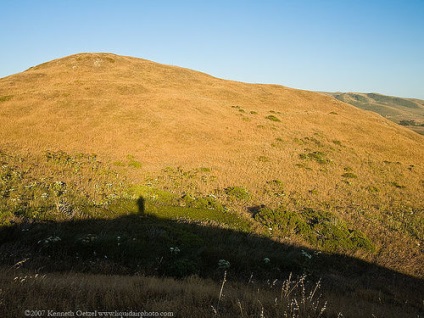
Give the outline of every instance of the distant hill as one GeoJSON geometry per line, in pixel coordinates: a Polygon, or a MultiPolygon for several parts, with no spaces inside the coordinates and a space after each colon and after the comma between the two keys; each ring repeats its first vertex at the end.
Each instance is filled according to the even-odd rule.
{"type": "Polygon", "coordinates": [[[337,99],[363,109],[375,112],[399,124],[407,127],[421,134],[424,134],[424,100],[408,98],[393,97],[374,93],[328,93],[337,99]]]}
{"type": "MultiPolygon", "coordinates": [[[[73,156],[79,153],[96,154],[98,160],[114,165],[120,175],[137,184],[149,184],[185,198],[218,198],[232,212],[255,223],[259,232],[263,231],[277,240],[354,255],[412,275],[424,275],[422,264],[423,225],[421,216],[424,210],[424,137],[371,112],[367,112],[323,94],[273,85],[250,84],[220,79],[188,69],[160,64],[142,59],[103,53],[90,53],[68,56],[33,67],[24,72],[0,79],[0,150],[20,156],[42,156],[47,152],[63,151],[73,156]],[[312,229],[317,223],[344,228],[339,234],[312,229]],[[303,216],[289,227],[285,225],[290,215],[288,211],[303,216]],[[337,241],[340,233],[350,242],[346,246],[337,241]],[[356,237],[354,230],[367,236],[363,242],[356,237]],[[259,215],[260,207],[270,208],[259,215]]],[[[336,94],[337,98],[383,111],[386,117],[419,121],[423,107],[420,101],[391,98],[374,94],[336,94]]]]}

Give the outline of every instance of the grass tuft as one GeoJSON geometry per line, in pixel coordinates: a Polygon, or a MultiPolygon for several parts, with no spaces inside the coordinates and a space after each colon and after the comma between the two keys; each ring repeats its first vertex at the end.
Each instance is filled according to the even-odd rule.
{"type": "Polygon", "coordinates": [[[274,115],[269,115],[265,117],[266,119],[276,122],[281,122],[281,120],[277,117],[274,115]]]}

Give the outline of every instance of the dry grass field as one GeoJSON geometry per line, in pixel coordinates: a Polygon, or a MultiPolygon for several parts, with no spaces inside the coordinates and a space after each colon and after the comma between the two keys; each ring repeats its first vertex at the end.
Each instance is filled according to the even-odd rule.
{"type": "MultiPolygon", "coordinates": [[[[241,249],[231,253],[229,249],[245,241],[238,236],[247,233],[268,239],[269,243],[253,243],[252,256],[269,257],[261,252],[277,253],[272,244],[295,248],[300,256],[309,251],[339,255],[334,267],[343,267],[343,257],[352,258],[419,281],[423,280],[424,208],[424,137],[376,114],[359,109],[326,95],[274,85],[249,84],[225,80],[183,68],[158,64],[147,60],[110,54],[93,53],[73,55],[33,67],[24,72],[0,79],[0,153],[2,176],[0,208],[2,229],[2,264],[10,265],[29,257],[28,270],[39,270],[48,253],[69,257],[83,253],[72,239],[80,242],[86,228],[98,229],[105,251],[111,248],[110,239],[100,228],[101,220],[110,220],[109,227],[116,237],[114,226],[122,230],[137,221],[125,217],[142,211],[152,223],[136,229],[153,233],[145,238],[135,236],[133,240],[155,239],[158,250],[176,242],[190,246],[190,257],[199,257],[199,263],[180,259],[183,269],[165,266],[159,274],[180,277],[195,274],[218,279],[204,259],[212,259],[215,267],[220,250],[228,258],[234,257],[241,273],[248,273],[254,264],[243,264],[242,258],[250,259],[241,249]],[[48,238],[60,237],[69,249],[66,253],[48,245],[39,256],[25,257],[31,245],[22,233],[28,226],[36,229],[33,239],[40,239],[45,231],[48,238]],[[197,245],[203,238],[216,235],[202,232],[204,227],[232,230],[242,234],[219,233],[229,241],[219,241],[216,251],[205,239],[206,252],[197,245]],[[185,233],[184,239],[164,238],[151,228],[155,225],[173,233],[185,233]],[[192,233],[182,224],[201,226],[192,233]],[[99,220],[98,223],[75,225],[90,220],[99,220]],[[63,214],[65,201],[71,206],[63,214]],[[143,206],[134,207],[138,197],[143,206]],[[55,222],[49,228],[45,222],[55,222]]],[[[387,316],[377,290],[362,279],[354,293],[343,288],[345,298],[353,297],[359,302],[379,303],[380,317],[387,316]]],[[[391,305],[409,301],[420,308],[419,300],[412,301],[406,286],[399,286],[400,295],[391,287],[383,293],[391,305]]],[[[102,272],[101,267],[78,263],[73,264],[64,262],[46,267],[54,271],[102,272]]],[[[136,272],[133,251],[148,249],[147,245],[129,248],[125,258],[129,263],[103,273],[123,274],[136,272]]],[[[317,276],[331,277],[330,273],[323,274],[330,258],[317,270],[301,261],[300,267],[317,276]]],[[[155,274],[155,256],[141,264],[146,275],[155,274]]],[[[358,317],[359,309],[347,306],[347,300],[342,306],[347,316],[358,317]]],[[[253,317],[261,309],[250,304],[253,317]]],[[[403,310],[397,307],[391,311],[399,316],[403,310]]],[[[334,309],[327,317],[337,317],[338,310],[334,309]]],[[[347,273],[342,271],[332,276],[341,277],[347,273]]],[[[326,296],[337,302],[330,292],[326,296]]]]}

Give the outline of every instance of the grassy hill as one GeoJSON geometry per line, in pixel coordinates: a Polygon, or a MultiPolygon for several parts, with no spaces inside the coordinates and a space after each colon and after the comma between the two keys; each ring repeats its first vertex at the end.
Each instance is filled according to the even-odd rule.
{"type": "Polygon", "coordinates": [[[351,104],[362,109],[375,112],[399,124],[407,127],[421,134],[424,134],[424,101],[417,99],[411,99],[388,96],[374,93],[328,93],[337,99],[344,102],[351,104]]]}
{"type": "MultiPolygon", "coordinates": [[[[198,274],[198,279],[220,281],[225,270],[234,281],[244,282],[246,304],[254,317],[261,309],[245,284],[251,275],[264,282],[287,279],[289,273],[308,274],[313,281],[322,278],[326,285],[324,296],[338,304],[327,315],[336,317],[341,308],[346,317],[361,316],[365,309],[398,317],[422,310],[422,299],[410,287],[420,290],[423,277],[424,203],[424,137],[375,114],[361,110],[326,95],[274,85],[249,84],[220,79],[195,71],[130,57],[99,53],[73,55],[36,66],[24,72],[0,79],[0,174],[1,265],[18,267],[31,277],[40,272],[76,272],[121,275],[132,274],[180,278],[198,274]]],[[[13,300],[20,293],[28,293],[45,288],[44,282],[32,281],[31,285],[17,288],[8,277],[18,274],[6,272],[1,278],[11,296],[2,299],[13,300]]],[[[200,299],[189,306],[219,307],[215,301],[199,292],[200,299]]],[[[227,303],[229,316],[240,310],[235,297],[227,303]]],[[[77,277],[88,281],[102,279],[95,276],[77,277]]],[[[319,312],[310,298],[308,310],[319,312]]],[[[94,300],[85,307],[103,304],[94,300]]],[[[282,302],[279,311],[282,316],[286,303],[282,302]]],[[[100,289],[83,291],[96,294],[100,289]]],[[[56,285],[58,296],[64,292],[56,285]]],[[[130,307],[124,300],[120,306],[130,307]]]]}

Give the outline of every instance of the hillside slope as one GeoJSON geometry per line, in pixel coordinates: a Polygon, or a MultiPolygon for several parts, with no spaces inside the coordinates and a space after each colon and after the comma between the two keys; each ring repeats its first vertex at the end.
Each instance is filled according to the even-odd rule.
{"type": "MultiPolygon", "coordinates": [[[[113,164],[135,183],[149,183],[177,194],[197,196],[213,194],[218,195],[227,189],[242,189],[247,194],[227,204],[244,217],[249,217],[253,207],[265,206],[272,210],[284,209],[301,212],[306,208],[329,212],[334,223],[345,222],[351,228],[365,233],[375,246],[374,251],[342,251],[412,275],[423,276],[422,263],[424,194],[424,137],[374,114],[356,108],[326,95],[274,85],[257,85],[224,80],[191,70],[159,64],[146,60],[109,54],[74,54],[37,66],[21,73],[0,79],[0,148],[21,155],[39,155],[48,150],[72,153],[95,153],[102,160],[113,164]],[[204,171],[207,175],[197,176],[193,171],[204,171]]],[[[295,230],[291,233],[276,231],[270,235],[277,240],[288,240],[297,244],[313,245],[315,241],[306,239],[295,230]]],[[[270,221],[257,217],[258,226],[271,227],[270,221]]],[[[274,223],[286,221],[275,218],[274,223]]]]}
{"type": "Polygon", "coordinates": [[[421,134],[424,134],[424,101],[417,99],[411,99],[389,96],[373,93],[328,93],[337,99],[344,102],[351,104],[362,109],[372,111],[377,113],[388,119],[405,126],[421,134]]]}

